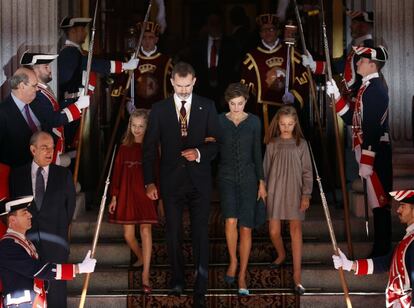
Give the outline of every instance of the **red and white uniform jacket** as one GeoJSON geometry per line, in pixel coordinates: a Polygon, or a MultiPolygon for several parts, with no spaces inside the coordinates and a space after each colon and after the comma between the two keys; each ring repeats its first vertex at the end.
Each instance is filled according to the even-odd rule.
{"type": "Polygon", "coordinates": [[[384,151],[384,144],[389,145],[388,124],[388,95],[383,83],[380,79],[378,73],[374,73],[363,78],[363,82],[357,94],[354,106],[350,105],[348,101],[341,97],[336,104],[336,112],[344,121],[348,125],[352,125],[352,132],[353,148],[357,163],[372,166],[374,171],[371,177],[367,180],[368,202],[371,207],[382,207],[389,203],[389,198],[387,191],[391,189],[388,181],[393,180],[383,176],[381,168],[392,163],[387,157],[386,161],[381,161],[384,156],[381,151],[384,151]]]}
{"type": "Polygon", "coordinates": [[[46,295],[44,285],[44,280],[72,280],[75,276],[75,265],[71,264],[63,264],[45,263],[40,261],[35,246],[24,235],[8,228],[7,232],[0,241],[0,276],[3,286],[3,292],[5,307],[11,303],[18,305],[22,305],[32,302],[34,307],[39,308],[46,308],[46,295]]]}
{"type": "Polygon", "coordinates": [[[407,232],[403,239],[396,247],[393,252],[386,256],[370,259],[357,260],[356,275],[364,275],[389,271],[389,277],[386,292],[386,307],[401,308],[405,308],[414,307],[413,285],[414,281],[414,223],[407,228],[407,232]]]}

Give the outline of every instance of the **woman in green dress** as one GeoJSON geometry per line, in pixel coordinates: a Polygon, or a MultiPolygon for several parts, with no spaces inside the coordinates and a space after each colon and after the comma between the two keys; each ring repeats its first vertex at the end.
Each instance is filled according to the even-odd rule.
{"type": "Polygon", "coordinates": [[[238,280],[238,294],[247,296],[250,292],[247,288],[246,277],[247,266],[251,248],[251,232],[254,227],[258,201],[261,197],[265,201],[266,192],[262,162],[261,144],[261,123],[258,117],[250,113],[246,113],[244,109],[248,96],[248,89],[240,83],[234,83],[229,85],[225,92],[225,99],[229,106],[229,112],[220,114],[219,119],[222,133],[220,145],[220,155],[218,177],[222,215],[225,220],[225,231],[230,261],[224,280],[229,284],[234,284],[238,262],[236,255],[238,236],[240,236],[239,252],[240,256],[240,266],[238,280]]]}

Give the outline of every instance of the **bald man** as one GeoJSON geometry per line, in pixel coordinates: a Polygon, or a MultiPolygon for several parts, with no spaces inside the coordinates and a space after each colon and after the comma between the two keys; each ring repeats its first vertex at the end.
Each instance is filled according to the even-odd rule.
{"type": "Polygon", "coordinates": [[[27,68],[18,68],[9,80],[11,88],[11,93],[0,105],[0,162],[8,165],[13,168],[23,165],[31,161],[31,154],[29,150],[29,140],[33,133],[41,129],[40,122],[28,105],[35,99],[36,95],[38,81],[34,72],[27,68]]]}

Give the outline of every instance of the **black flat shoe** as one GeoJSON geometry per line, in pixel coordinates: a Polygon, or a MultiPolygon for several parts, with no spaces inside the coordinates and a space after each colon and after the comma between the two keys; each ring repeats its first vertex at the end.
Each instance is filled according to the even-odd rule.
{"type": "Polygon", "coordinates": [[[224,280],[225,283],[229,285],[233,285],[235,282],[235,276],[233,276],[225,275],[223,280],[224,280]]]}
{"type": "Polygon", "coordinates": [[[178,285],[174,287],[168,291],[168,295],[173,296],[181,296],[181,295],[183,292],[183,287],[178,285]]]}
{"type": "Polygon", "coordinates": [[[301,284],[297,284],[294,288],[294,292],[296,295],[300,295],[300,296],[305,294],[306,290],[301,284]]]}

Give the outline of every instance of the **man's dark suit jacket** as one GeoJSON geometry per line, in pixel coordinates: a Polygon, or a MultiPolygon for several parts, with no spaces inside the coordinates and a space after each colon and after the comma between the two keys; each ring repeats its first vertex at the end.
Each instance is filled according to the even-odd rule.
{"type": "Polygon", "coordinates": [[[30,162],[32,158],[29,147],[29,143],[32,132],[26,121],[10,95],[0,104],[0,162],[1,162],[13,168],[23,165],[30,162]]]}
{"type": "Polygon", "coordinates": [[[162,197],[171,195],[180,185],[182,176],[189,176],[197,189],[201,192],[209,194],[211,187],[211,170],[210,163],[217,153],[218,147],[217,142],[205,142],[205,137],[211,137],[218,138],[219,131],[218,116],[213,102],[197,95],[193,94],[192,99],[188,129],[188,136],[184,142],[181,137],[180,129],[173,97],[167,99],[154,104],[152,108],[144,141],[144,157],[143,161],[144,177],[145,184],[155,183],[155,177],[154,164],[157,157],[158,145],[161,144],[160,175],[160,188],[162,197]],[[197,148],[200,152],[201,158],[200,163],[187,161],[184,157],[181,156],[181,151],[190,148],[197,148]]]}
{"type": "Polygon", "coordinates": [[[225,90],[230,83],[240,81],[239,69],[240,65],[239,60],[238,51],[234,41],[227,37],[222,37],[219,50],[218,49],[217,78],[217,87],[212,87],[209,82],[208,51],[208,37],[203,37],[192,47],[192,58],[190,63],[192,63],[196,72],[197,81],[195,85],[195,91],[202,96],[215,100],[216,106],[220,106],[219,111],[224,109],[222,98],[225,90]]]}
{"type": "MultiPolygon", "coordinates": [[[[40,211],[37,210],[36,204],[33,203],[29,208],[32,215],[32,227],[27,233],[28,236],[40,236],[40,243],[35,243],[38,249],[39,254],[42,260],[56,262],[66,262],[69,254],[68,237],[68,228],[73,216],[75,208],[75,195],[76,195],[71,172],[66,168],[52,164],[49,167],[49,174],[45,193],[42,205],[40,211]]],[[[33,195],[31,175],[31,163],[12,170],[10,177],[10,196],[15,197],[29,195],[33,195]]]]}

